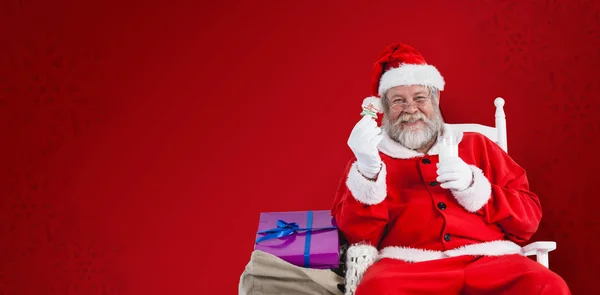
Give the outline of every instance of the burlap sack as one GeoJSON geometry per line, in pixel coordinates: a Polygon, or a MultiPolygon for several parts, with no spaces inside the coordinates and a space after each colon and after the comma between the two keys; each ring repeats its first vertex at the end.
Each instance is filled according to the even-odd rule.
{"type": "Polygon", "coordinates": [[[238,290],[238,295],[277,295],[286,294],[337,295],[344,295],[338,288],[338,284],[343,284],[344,278],[329,270],[324,270],[304,268],[293,265],[271,254],[256,250],[252,252],[251,258],[240,278],[238,290]]]}

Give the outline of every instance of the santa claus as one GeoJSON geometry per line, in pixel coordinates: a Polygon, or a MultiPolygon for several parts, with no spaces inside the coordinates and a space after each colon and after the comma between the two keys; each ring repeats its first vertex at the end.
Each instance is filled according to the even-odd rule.
{"type": "Polygon", "coordinates": [[[332,211],[345,238],[352,244],[364,244],[378,253],[376,261],[369,265],[356,291],[356,295],[407,294],[570,294],[568,287],[562,278],[542,265],[520,254],[521,248],[518,244],[526,241],[536,232],[542,216],[540,201],[537,195],[530,190],[525,170],[495,143],[478,133],[455,134],[444,122],[439,105],[445,81],[435,66],[429,65],[415,49],[405,44],[395,43],[385,48],[375,64],[369,110],[379,103],[383,114],[380,128],[375,117],[365,114],[354,127],[348,139],[348,144],[355,157],[349,161],[335,198],[332,211]],[[438,136],[451,136],[462,138],[458,147],[458,155],[440,161],[438,136]]]}

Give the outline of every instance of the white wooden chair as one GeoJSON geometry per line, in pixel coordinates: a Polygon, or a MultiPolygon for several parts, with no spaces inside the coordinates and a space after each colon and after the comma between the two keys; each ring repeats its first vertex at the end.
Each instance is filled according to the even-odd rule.
{"type": "MultiPolygon", "coordinates": [[[[376,261],[376,257],[377,253],[365,249],[364,246],[356,245],[351,245],[346,252],[346,280],[345,289],[346,295],[354,294],[359,282],[369,265],[376,261]]],[[[498,144],[505,152],[508,152],[507,143],[507,135],[506,118],[504,108],[505,100],[499,97],[493,101],[496,107],[495,116],[495,127],[478,124],[449,124],[452,130],[464,132],[477,132],[482,134],[498,144]]],[[[556,249],[556,242],[552,241],[537,241],[522,247],[521,251],[521,255],[526,256],[536,255],[536,261],[549,268],[549,252],[556,249]]]]}

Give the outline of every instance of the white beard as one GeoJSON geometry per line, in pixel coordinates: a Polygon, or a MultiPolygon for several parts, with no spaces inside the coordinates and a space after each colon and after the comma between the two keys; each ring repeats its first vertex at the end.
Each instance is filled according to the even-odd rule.
{"type": "Polygon", "coordinates": [[[385,115],[382,124],[382,128],[391,138],[407,148],[414,150],[424,147],[428,143],[437,137],[443,125],[443,119],[439,111],[435,111],[432,119],[428,119],[423,113],[419,112],[411,115],[405,114],[400,115],[396,121],[392,122],[385,115]],[[407,126],[402,127],[402,122],[414,122],[418,120],[423,120],[424,126],[415,127],[407,126]]]}

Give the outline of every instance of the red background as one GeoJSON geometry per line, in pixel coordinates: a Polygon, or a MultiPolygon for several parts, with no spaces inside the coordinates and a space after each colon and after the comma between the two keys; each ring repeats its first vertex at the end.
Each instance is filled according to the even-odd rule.
{"type": "Polygon", "coordinates": [[[542,197],[544,215],[541,227],[533,240],[555,240],[559,248],[551,254],[550,267],[566,279],[575,295],[593,287],[600,268],[599,244],[597,154],[600,104],[597,98],[600,61],[599,1],[419,1],[378,4],[350,4],[346,1],[246,1],[199,4],[193,1],[134,2],[7,0],[0,1],[0,134],[3,142],[0,157],[0,294],[236,294],[238,280],[251,252],[260,211],[328,209],[350,152],[345,143],[360,111],[359,104],[368,93],[371,67],[377,54],[389,43],[401,40],[417,48],[446,77],[447,87],[440,100],[448,123],[475,122],[494,125],[494,97],[505,97],[508,118],[509,152],[528,171],[532,189],[542,197]]]}

